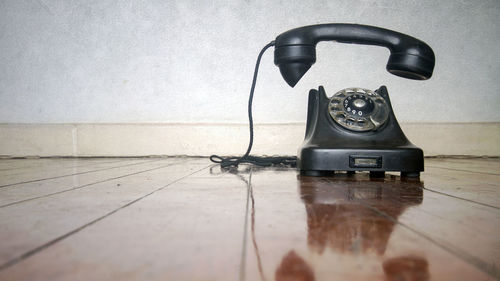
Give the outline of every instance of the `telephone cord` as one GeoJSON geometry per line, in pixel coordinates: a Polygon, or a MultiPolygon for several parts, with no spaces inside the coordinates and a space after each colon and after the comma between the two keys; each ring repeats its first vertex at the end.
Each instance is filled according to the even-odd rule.
{"type": "Polygon", "coordinates": [[[297,157],[275,156],[266,156],[262,157],[256,156],[251,156],[250,153],[253,145],[254,129],[252,111],[252,107],[254,92],[256,84],[260,62],[263,55],[267,49],[275,45],[275,41],[272,41],[262,48],[258,56],[255,67],[252,84],[249,96],[248,107],[248,114],[250,135],[248,147],[246,153],[240,157],[235,156],[223,157],[216,155],[211,155],[210,160],[215,163],[219,163],[222,168],[226,168],[232,166],[237,167],[241,163],[247,163],[263,167],[275,165],[278,165],[296,167],[297,157]]]}

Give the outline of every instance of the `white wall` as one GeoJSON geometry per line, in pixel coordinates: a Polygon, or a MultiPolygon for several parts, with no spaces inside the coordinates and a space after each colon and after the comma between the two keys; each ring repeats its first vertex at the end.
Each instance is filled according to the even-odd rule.
{"type": "Polygon", "coordinates": [[[470,1],[443,0],[405,1],[267,1],[263,0],[177,1],[97,1],[1,0],[0,5],[0,123],[142,123],[157,122],[206,123],[245,123],[247,97],[256,56],[261,47],[286,30],[303,25],[333,22],[361,23],[379,26],[409,34],[426,42],[434,49],[437,58],[434,76],[429,81],[415,81],[399,78],[384,71],[389,51],[380,47],[325,43],[318,44],[318,61],[294,89],[288,87],[273,64],[272,51],[264,55],[255,98],[255,118],[257,123],[303,122],[305,118],[307,90],[323,84],[331,95],[341,88],[356,86],[374,89],[383,84],[388,86],[398,119],[404,122],[500,122],[500,88],[500,0],[470,1]]]}

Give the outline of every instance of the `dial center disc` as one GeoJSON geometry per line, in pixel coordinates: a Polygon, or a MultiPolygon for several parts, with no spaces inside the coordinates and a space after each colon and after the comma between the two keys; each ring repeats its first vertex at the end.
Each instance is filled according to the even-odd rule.
{"type": "Polygon", "coordinates": [[[373,112],[374,108],[373,100],[366,96],[358,93],[351,95],[344,99],[344,108],[345,110],[348,114],[361,117],[361,116],[365,116],[370,114],[373,112]]]}
{"type": "Polygon", "coordinates": [[[362,99],[357,99],[353,101],[353,105],[357,108],[360,109],[358,108],[363,108],[366,104],[366,102],[362,99]]]}

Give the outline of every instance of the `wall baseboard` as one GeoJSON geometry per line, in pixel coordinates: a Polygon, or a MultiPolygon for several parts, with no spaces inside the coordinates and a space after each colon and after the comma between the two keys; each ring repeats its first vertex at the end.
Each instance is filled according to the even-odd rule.
{"type": "MultiPolygon", "coordinates": [[[[242,124],[0,124],[0,156],[9,157],[40,156],[129,156],[172,155],[207,156],[212,154],[229,155],[240,155],[245,152],[248,142],[248,124],[242,124]]],[[[500,123],[406,123],[400,124],[408,138],[416,145],[422,148],[426,156],[449,155],[500,156],[500,123]]],[[[297,149],[303,140],[305,124],[256,124],[253,154],[262,155],[295,155],[297,149]]]]}

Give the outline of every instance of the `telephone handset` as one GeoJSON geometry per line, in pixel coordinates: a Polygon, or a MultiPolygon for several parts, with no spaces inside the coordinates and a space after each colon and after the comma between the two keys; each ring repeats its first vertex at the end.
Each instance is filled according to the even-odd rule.
{"type": "Polygon", "coordinates": [[[275,43],[274,62],[278,66],[283,77],[288,84],[293,88],[316,60],[316,44],[321,41],[335,41],[343,43],[351,43],[369,45],[374,45],[387,47],[391,53],[386,68],[391,74],[410,79],[423,80],[429,79],[432,75],[435,62],[434,54],[431,48],[423,42],[410,36],[397,32],[377,27],[364,25],[352,24],[321,24],[302,27],[290,30],[281,34],[276,38],[275,43]]]}
{"type": "MultiPolygon", "coordinates": [[[[305,140],[298,153],[297,166],[303,175],[319,176],[338,171],[369,171],[372,176],[381,176],[387,171],[400,171],[402,176],[417,177],[424,168],[423,151],[408,140],[401,129],[394,115],[386,87],[382,86],[374,91],[357,87],[344,89],[328,98],[324,89],[320,86],[318,90],[312,89],[309,94],[308,110],[305,140]]],[[[431,78],[435,63],[435,57],[433,51],[426,43],[405,34],[377,27],[354,24],[320,24],[293,29],[279,35],[275,41],[274,62],[279,68],[284,80],[293,88],[316,60],[316,44],[321,41],[328,41],[383,46],[391,50],[386,68],[390,73],[405,78],[417,80],[425,80],[431,78]]]]}

